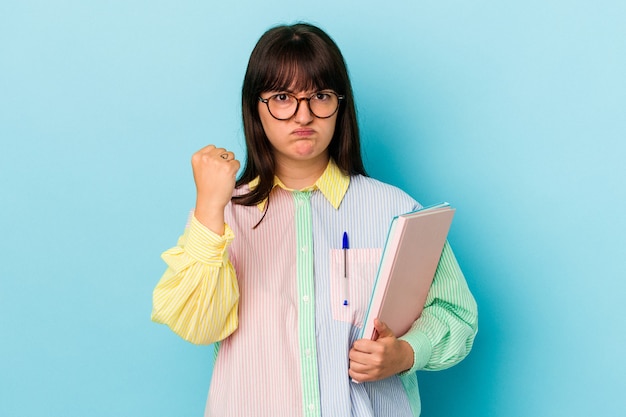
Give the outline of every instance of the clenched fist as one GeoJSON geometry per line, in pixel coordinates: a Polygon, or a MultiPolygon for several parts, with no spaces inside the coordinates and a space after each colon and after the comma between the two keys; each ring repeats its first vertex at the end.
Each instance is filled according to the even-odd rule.
{"type": "Polygon", "coordinates": [[[209,145],[192,155],[192,167],[197,193],[195,213],[196,219],[217,234],[224,235],[224,210],[231,198],[235,185],[237,173],[240,167],[240,162],[234,158],[234,154],[223,148],[218,148],[213,145],[209,145]]]}

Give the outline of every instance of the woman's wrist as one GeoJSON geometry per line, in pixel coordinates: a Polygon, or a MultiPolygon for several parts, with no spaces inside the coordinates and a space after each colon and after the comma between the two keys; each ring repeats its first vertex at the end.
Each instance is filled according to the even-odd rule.
{"type": "Polygon", "coordinates": [[[408,371],[413,367],[414,361],[414,352],[412,347],[406,340],[397,339],[400,344],[402,352],[402,356],[403,360],[402,365],[402,369],[397,373],[402,373],[408,371]]]}
{"type": "Polygon", "coordinates": [[[224,207],[218,207],[197,203],[194,211],[194,215],[197,220],[206,227],[215,233],[221,236],[224,234],[224,207]]]}

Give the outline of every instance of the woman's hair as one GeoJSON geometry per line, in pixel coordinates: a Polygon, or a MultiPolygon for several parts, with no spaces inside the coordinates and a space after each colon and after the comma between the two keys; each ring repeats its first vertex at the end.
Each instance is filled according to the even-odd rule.
{"type": "Polygon", "coordinates": [[[258,110],[260,93],[268,91],[283,91],[287,90],[304,91],[330,89],[345,97],[339,106],[334,134],[329,146],[329,153],[341,170],[348,175],[366,174],[361,157],[360,140],[352,89],[344,59],[337,45],[324,31],[310,24],[299,23],[287,26],[278,26],[269,30],[260,38],[252,52],[249,61],[242,88],[242,112],[247,151],[247,156],[242,174],[238,180],[236,186],[246,184],[259,176],[259,185],[246,194],[233,197],[233,203],[245,205],[255,205],[268,197],[273,186],[275,171],[275,163],[271,145],[263,129],[258,110]]]}

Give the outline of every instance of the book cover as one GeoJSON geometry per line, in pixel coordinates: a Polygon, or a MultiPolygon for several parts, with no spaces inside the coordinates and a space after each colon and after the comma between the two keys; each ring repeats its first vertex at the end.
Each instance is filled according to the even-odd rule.
{"type": "Polygon", "coordinates": [[[378,336],[373,324],[375,317],[387,324],[397,338],[404,335],[421,313],[441,255],[455,211],[448,203],[441,203],[395,217],[391,223],[376,278],[361,337],[375,340],[378,336]]]}

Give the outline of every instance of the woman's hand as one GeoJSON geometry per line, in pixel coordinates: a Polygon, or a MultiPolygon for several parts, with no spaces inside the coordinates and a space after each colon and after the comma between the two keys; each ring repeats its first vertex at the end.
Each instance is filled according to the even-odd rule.
{"type": "Polygon", "coordinates": [[[391,376],[409,369],[413,366],[414,354],[412,347],[405,341],[397,339],[389,328],[382,322],[377,319],[373,323],[379,335],[378,339],[374,341],[366,339],[361,339],[356,341],[349,353],[349,376],[354,380],[358,382],[364,382],[380,380],[391,376]]]}
{"type": "Polygon", "coordinates": [[[197,193],[195,212],[196,219],[217,234],[224,235],[224,209],[230,200],[235,186],[237,172],[240,166],[233,153],[223,148],[218,148],[213,145],[209,145],[194,154],[191,161],[197,193]]]}

